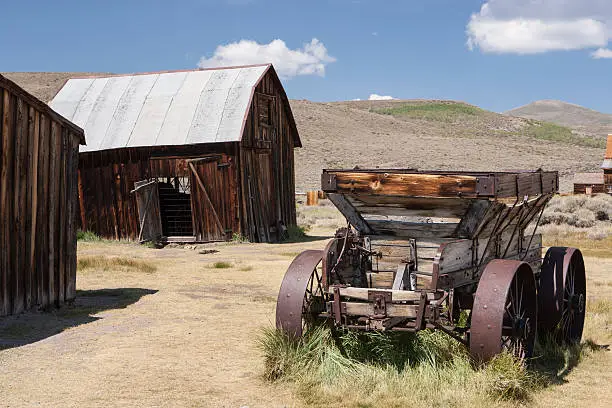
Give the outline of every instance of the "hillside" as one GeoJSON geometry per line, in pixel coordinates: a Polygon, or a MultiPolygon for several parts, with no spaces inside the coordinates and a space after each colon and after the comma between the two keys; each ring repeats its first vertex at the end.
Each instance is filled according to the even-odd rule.
{"type": "Polygon", "coordinates": [[[555,100],[541,100],[511,110],[506,112],[506,114],[521,117],[551,122],[570,127],[585,134],[603,138],[609,133],[612,133],[612,114],[606,114],[577,105],[555,100]]]}
{"type": "MultiPolygon", "coordinates": [[[[461,102],[420,100],[400,101],[360,101],[321,103],[292,99],[291,104],[304,147],[296,150],[296,186],[299,191],[319,188],[321,168],[338,167],[405,167],[423,169],[462,170],[504,170],[541,168],[560,171],[563,190],[570,190],[573,172],[598,171],[603,155],[603,138],[583,137],[562,126],[494,113],[461,102]]],[[[49,101],[70,76],[89,75],[77,73],[10,73],[4,74],[41,99],[49,101]]]]}

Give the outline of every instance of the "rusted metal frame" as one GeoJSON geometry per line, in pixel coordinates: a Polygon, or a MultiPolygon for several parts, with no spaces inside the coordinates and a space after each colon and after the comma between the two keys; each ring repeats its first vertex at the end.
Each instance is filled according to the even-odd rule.
{"type": "Polygon", "coordinates": [[[469,343],[467,339],[463,336],[461,336],[451,329],[448,328],[437,322],[431,322],[431,325],[435,328],[442,331],[443,332],[458,341],[466,346],[469,346],[469,343]]]}
{"type": "MultiPolygon", "coordinates": [[[[523,216],[523,211],[519,214],[519,218],[512,235],[507,245],[502,258],[505,258],[507,252],[511,245],[515,235],[516,231],[520,229],[522,231],[524,222],[526,226],[531,221],[537,212],[538,205],[544,196],[543,194],[534,201],[532,208],[529,208],[526,201],[522,207],[527,209],[524,219],[523,216]],[[528,221],[525,223],[527,219],[528,221]]],[[[522,235],[519,244],[519,253],[522,249],[522,235]]],[[[528,249],[532,239],[535,234],[535,228],[534,232],[531,237],[530,242],[526,249],[528,249]]],[[[542,206],[541,214],[546,206],[542,204],[542,206]]],[[[539,218],[538,221],[539,224],[539,218]]],[[[536,227],[537,230],[537,224],[536,227]]]]}
{"type": "Polygon", "coordinates": [[[221,233],[221,234],[225,234],[225,231],[214,206],[211,201],[204,185],[195,167],[191,161],[189,161],[188,164],[196,179],[202,191],[206,201],[210,207],[212,211],[216,225],[221,233]]]}
{"type": "Polygon", "coordinates": [[[329,273],[331,275],[335,273],[338,280],[341,284],[345,283],[342,278],[341,274],[336,273],[336,269],[337,267],[340,263],[344,254],[346,247],[350,230],[351,225],[348,221],[347,224],[346,231],[342,248],[334,265],[331,269],[329,273]]]}

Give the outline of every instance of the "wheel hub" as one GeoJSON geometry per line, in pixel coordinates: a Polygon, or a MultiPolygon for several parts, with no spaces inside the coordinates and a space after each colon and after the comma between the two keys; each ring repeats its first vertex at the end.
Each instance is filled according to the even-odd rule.
{"type": "Polygon", "coordinates": [[[569,302],[570,311],[573,311],[572,312],[576,310],[580,313],[584,312],[585,303],[584,294],[580,293],[581,294],[572,294],[569,298],[569,302]]]}

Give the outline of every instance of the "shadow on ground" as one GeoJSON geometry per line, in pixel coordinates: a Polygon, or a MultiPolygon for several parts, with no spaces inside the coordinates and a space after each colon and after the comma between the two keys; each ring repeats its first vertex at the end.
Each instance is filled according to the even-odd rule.
{"type": "Polygon", "coordinates": [[[0,350],[21,346],[39,341],[59,333],[69,328],[92,322],[103,318],[95,314],[108,310],[124,308],[139,301],[143,296],[154,294],[157,290],[138,288],[119,288],[115,289],[108,289],[77,291],[77,297],[73,303],[60,308],[37,312],[29,312],[0,319],[0,350]]]}

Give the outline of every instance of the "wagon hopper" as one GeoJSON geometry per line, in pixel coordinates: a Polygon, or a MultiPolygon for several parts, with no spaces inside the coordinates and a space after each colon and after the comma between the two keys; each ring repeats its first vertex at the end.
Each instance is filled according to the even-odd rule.
{"type": "Polygon", "coordinates": [[[537,225],[545,206],[558,190],[558,172],[532,171],[510,172],[423,172],[411,170],[324,170],[322,176],[322,189],[347,220],[347,227],[339,230],[323,250],[305,251],[295,258],[284,277],[278,297],[276,326],[293,335],[301,336],[309,326],[321,319],[348,329],[415,332],[426,328],[440,330],[468,346],[473,356],[486,361],[505,349],[524,359],[531,355],[536,335],[549,336],[561,342],[577,342],[581,339],[585,308],[585,271],[581,252],[575,248],[550,248],[542,259],[542,237],[537,232],[537,225]]]}

